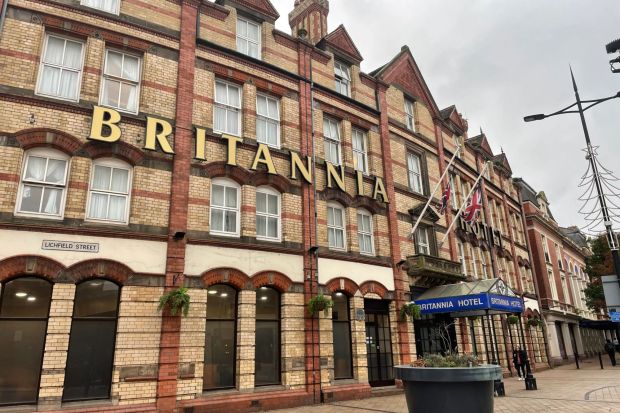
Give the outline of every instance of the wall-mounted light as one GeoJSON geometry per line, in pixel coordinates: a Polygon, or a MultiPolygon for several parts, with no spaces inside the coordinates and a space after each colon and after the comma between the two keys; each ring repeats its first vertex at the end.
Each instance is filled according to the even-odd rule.
{"type": "Polygon", "coordinates": [[[181,240],[185,238],[186,232],[182,231],[178,231],[174,233],[173,239],[177,241],[181,240]]]}
{"type": "Polygon", "coordinates": [[[308,250],[309,253],[312,254],[316,254],[319,248],[318,246],[311,246],[308,250]]]}

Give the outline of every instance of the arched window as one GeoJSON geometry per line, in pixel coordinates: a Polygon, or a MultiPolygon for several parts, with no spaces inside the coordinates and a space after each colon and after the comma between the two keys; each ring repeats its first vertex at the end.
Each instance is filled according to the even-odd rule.
{"type": "Polygon", "coordinates": [[[116,284],[110,281],[99,279],[91,279],[77,285],[76,289],[64,384],[63,401],[70,401],[100,399],[106,399],[110,397],[116,331],[119,305],[120,287],[116,284]]]}
{"type": "Polygon", "coordinates": [[[374,241],[373,228],[372,215],[366,210],[361,209],[357,211],[357,218],[359,250],[361,254],[370,255],[374,255],[374,241]]]}
{"type": "Polygon", "coordinates": [[[23,277],[4,283],[1,288],[0,301],[0,405],[7,404],[24,404],[37,403],[43,355],[52,291],[52,284],[45,280],[32,277],[23,277]]]}
{"type": "Polygon", "coordinates": [[[329,248],[337,250],[346,250],[345,212],[343,207],[339,204],[331,201],[327,206],[327,216],[328,240],[329,248]]]}
{"type": "Polygon", "coordinates": [[[117,159],[100,159],[93,162],[93,167],[91,173],[87,211],[87,220],[100,221],[125,224],[128,222],[132,175],[131,167],[124,162],[117,159]]]}
{"type": "Polygon", "coordinates": [[[239,237],[240,233],[240,186],[235,182],[229,179],[221,178],[217,178],[212,181],[211,188],[210,225],[210,233],[217,235],[230,236],[239,237]]]}
{"type": "Polygon", "coordinates": [[[349,301],[348,296],[341,292],[337,292],[332,295],[333,302],[332,313],[333,339],[334,353],[334,379],[348,379],[353,378],[352,355],[352,350],[349,301]]]}
{"type": "Polygon", "coordinates": [[[69,157],[61,152],[53,149],[45,148],[35,148],[26,153],[24,159],[22,178],[19,190],[18,199],[16,203],[16,213],[20,215],[27,215],[60,219],[63,217],[66,194],[68,165],[69,165],[69,157]]]}
{"type": "Polygon", "coordinates": [[[270,385],[279,384],[281,379],[280,370],[280,293],[272,288],[262,287],[256,292],[256,331],[255,354],[255,386],[270,385]]]}
{"type": "Polygon", "coordinates": [[[206,319],[205,347],[203,381],[203,390],[209,390],[235,388],[236,329],[237,308],[237,291],[228,285],[218,284],[208,288],[206,319]]]}
{"type": "Polygon", "coordinates": [[[281,197],[280,193],[268,187],[259,187],[256,191],[256,237],[259,239],[273,241],[281,241],[281,197]]]}

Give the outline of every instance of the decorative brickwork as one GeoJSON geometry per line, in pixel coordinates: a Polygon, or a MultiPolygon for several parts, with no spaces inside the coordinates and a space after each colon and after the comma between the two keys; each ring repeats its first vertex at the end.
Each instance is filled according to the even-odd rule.
{"type": "Polygon", "coordinates": [[[56,261],[46,257],[40,256],[24,256],[10,257],[0,261],[0,282],[5,282],[12,278],[23,275],[30,275],[39,276],[53,282],[56,280],[65,267],[56,261]]]}
{"type": "Polygon", "coordinates": [[[117,157],[127,162],[133,166],[140,165],[145,156],[144,152],[132,145],[120,141],[113,144],[109,144],[91,141],[83,145],[82,149],[88,154],[90,158],[95,159],[105,157],[117,157]]]}
{"type": "Polygon", "coordinates": [[[90,278],[98,278],[102,277],[110,279],[121,285],[125,284],[128,279],[133,275],[133,271],[128,267],[121,263],[109,260],[95,259],[93,260],[83,261],[79,263],[75,264],[68,268],[65,272],[66,277],[70,279],[76,284],[90,278]]]}
{"type": "Polygon", "coordinates": [[[69,155],[74,155],[82,145],[82,143],[79,139],[64,132],[48,129],[30,129],[21,131],[15,135],[15,138],[19,143],[23,150],[27,150],[36,147],[51,147],[59,150],[69,155]]]}
{"type": "Polygon", "coordinates": [[[239,290],[247,289],[251,284],[250,278],[242,272],[233,268],[220,268],[206,271],[201,277],[203,282],[206,287],[221,283],[230,285],[239,290]]]}

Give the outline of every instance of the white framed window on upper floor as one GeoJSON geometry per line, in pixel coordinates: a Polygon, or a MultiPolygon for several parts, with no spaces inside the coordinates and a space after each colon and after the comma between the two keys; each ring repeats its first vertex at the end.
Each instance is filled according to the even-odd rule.
{"type": "Polygon", "coordinates": [[[91,8],[103,11],[109,13],[118,15],[120,12],[120,0],[81,0],[80,4],[91,8]]]}
{"type": "Polygon", "coordinates": [[[46,34],[37,82],[36,94],[75,102],[79,101],[83,68],[84,52],[84,43],[80,41],[50,34],[46,34]]]}
{"type": "Polygon", "coordinates": [[[257,112],[256,128],[257,140],[259,143],[263,143],[271,147],[280,149],[280,117],[279,100],[273,97],[263,94],[257,94],[256,112],[257,112]]]}
{"type": "Polygon", "coordinates": [[[323,120],[323,130],[324,142],[325,160],[335,165],[341,165],[341,139],[340,122],[337,121],[329,117],[325,116],[323,120]]]}
{"type": "Polygon", "coordinates": [[[449,177],[450,195],[450,201],[452,208],[457,209],[459,208],[456,189],[456,185],[455,182],[456,178],[454,174],[450,174],[449,177]]]}
{"type": "Polygon", "coordinates": [[[478,269],[477,265],[478,265],[476,253],[476,249],[470,244],[469,245],[469,249],[472,262],[472,271],[474,278],[478,279],[478,269]]]}
{"type": "Polygon", "coordinates": [[[478,250],[480,262],[481,264],[482,274],[484,278],[484,279],[488,279],[488,273],[486,257],[486,252],[481,248],[478,249],[478,250]]]}
{"type": "Polygon", "coordinates": [[[409,188],[415,192],[422,194],[424,190],[423,184],[422,173],[422,164],[420,155],[416,153],[412,152],[407,152],[407,162],[408,178],[409,188]]]}
{"type": "Polygon", "coordinates": [[[132,168],[126,163],[117,159],[110,158],[94,160],[91,172],[86,218],[90,221],[124,224],[128,223],[130,204],[130,198],[132,179],[132,168]]]}
{"type": "Polygon", "coordinates": [[[431,255],[431,247],[429,231],[428,227],[423,227],[419,226],[416,230],[415,238],[416,242],[416,250],[417,254],[431,255]]]}
{"type": "Polygon", "coordinates": [[[334,61],[335,81],[335,87],[337,92],[343,95],[350,97],[351,93],[351,88],[350,90],[351,83],[350,66],[340,61],[336,60],[334,61]]]}
{"type": "Polygon", "coordinates": [[[545,258],[546,263],[550,264],[551,263],[550,258],[547,239],[545,235],[543,234],[541,234],[541,240],[545,258]]]}
{"type": "Polygon", "coordinates": [[[366,132],[363,131],[357,128],[352,128],[352,145],[354,168],[359,171],[363,172],[365,174],[369,174],[368,161],[368,138],[366,132]]]}
{"type": "Polygon", "coordinates": [[[415,119],[414,106],[414,102],[408,99],[405,99],[404,107],[405,111],[405,124],[407,129],[411,131],[415,131],[415,119]]]}
{"type": "Polygon", "coordinates": [[[461,265],[462,272],[466,277],[467,275],[467,269],[465,251],[463,243],[459,240],[457,240],[457,245],[458,261],[459,261],[461,265]]]}
{"type": "Polygon", "coordinates": [[[236,39],[237,43],[237,51],[244,54],[257,59],[261,59],[261,25],[258,23],[238,16],[237,21],[237,35],[236,39]]]}
{"type": "Polygon", "coordinates": [[[345,209],[340,204],[333,202],[327,203],[327,218],[328,244],[330,249],[346,251],[346,226],[345,209]]]}
{"type": "Polygon", "coordinates": [[[214,115],[213,128],[214,132],[224,133],[236,136],[241,136],[241,87],[236,85],[219,80],[215,80],[215,96],[214,115]]]}
{"type": "Polygon", "coordinates": [[[211,187],[210,218],[210,233],[216,235],[235,237],[240,237],[240,199],[241,187],[235,182],[226,178],[217,178],[212,180],[211,187]]]}
{"type": "Polygon", "coordinates": [[[359,250],[361,254],[368,255],[375,255],[374,246],[374,241],[373,228],[372,215],[366,210],[361,209],[357,211],[357,226],[358,234],[359,250]]]}
{"type": "Polygon", "coordinates": [[[135,114],[139,113],[140,80],[141,76],[141,58],[133,55],[110,49],[107,49],[100,95],[100,105],[110,107],[125,112],[135,114]]]}
{"type": "Polygon", "coordinates": [[[69,156],[57,150],[45,148],[34,148],[25,153],[22,171],[22,175],[17,198],[15,214],[22,215],[56,219],[63,219],[64,209],[66,197],[69,165],[69,156]]]}
{"type": "Polygon", "coordinates": [[[272,241],[281,241],[281,194],[275,190],[269,187],[258,187],[256,190],[256,235],[257,239],[272,241]]]}

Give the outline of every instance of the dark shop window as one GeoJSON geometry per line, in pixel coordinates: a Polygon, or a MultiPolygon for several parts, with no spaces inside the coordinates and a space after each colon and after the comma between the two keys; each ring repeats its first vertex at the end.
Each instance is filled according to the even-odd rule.
{"type": "Polygon", "coordinates": [[[28,404],[37,402],[43,355],[52,290],[52,284],[46,280],[30,277],[22,277],[2,284],[0,298],[0,405],[17,404],[28,404]]]}
{"type": "Polygon", "coordinates": [[[335,379],[348,379],[353,378],[352,359],[352,353],[351,332],[349,312],[349,299],[343,292],[336,292],[332,297],[333,301],[332,316],[334,353],[334,375],[335,379]]]}
{"type": "Polygon", "coordinates": [[[273,385],[280,383],[280,293],[272,288],[262,287],[256,291],[256,329],[255,360],[255,386],[273,385]]]}
{"type": "Polygon", "coordinates": [[[93,279],[81,283],[76,286],[73,315],[66,368],[64,388],[62,400],[67,401],[106,399],[110,397],[116,332],[118,314],[120,286],[110,281],[99,279],[93,279]]]}
{"type": "Polygon", "coordinates": [[[207,306],[203,385],[203,390],[235,388],[236,324],[237,291],[230,286],[219,284],[208,288],[207,306]]]}

